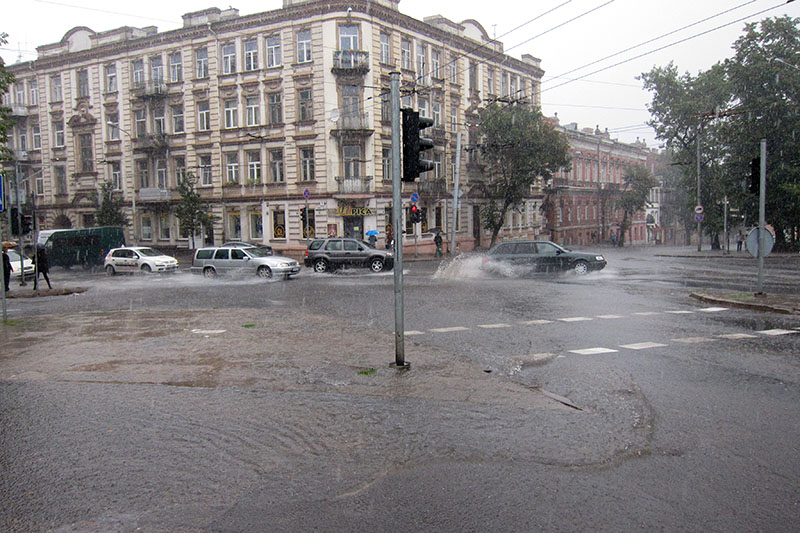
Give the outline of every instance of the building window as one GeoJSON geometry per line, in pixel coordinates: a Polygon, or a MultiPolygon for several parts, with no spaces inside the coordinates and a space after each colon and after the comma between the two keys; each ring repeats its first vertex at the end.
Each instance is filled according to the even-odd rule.
{"type": "Polygon", "coordinates": [[[56,195],[63,195],[67,194],[67,188],[66,171],[65,167],[61,166],[55,166],[55,178],[56,195]]]}
{"type": "Polygon", "coordinates": [[[162,83],[164,79],[163,70],[163,60],[161,56],[155,56],[150,59],[151,75],[151,79],[154,84],[158,84],[162,83]]]}
{"type": "Polygon", "coordinates": [[[383,146],[382,149],[382,159],[383,181],[386,182],[390,182],[392,179],[392,154],[390,146],[383,146]]]}
{"type": "Polygon", "coordinates": [[[260,104],[258,96],[248,96],[245,101],[246,107],[246,126],[256,126],[260,124],[260,104]]]}
{"type": "Polygon", "coordinates": [[[208,131],[211,129],[210,116],[210,107],[208,101],[202,101],[198,103],[198,130],[203,131],[208,131]]]}
{"type": "Polygon", "coordinates": [[[442,177],[442,153],[438,151],[433,152],[434,175],[434,179],[438,179],[442,177]]]}
{"type": "Polygon", "coordinates": [[[161,240],[170,240],[170,234],[169,215],[165,214],[161,214],[159,217],[159,228],[160,234],[159,236],[161,240]]]}
{"type": "Polygon", "coordinates": [[[136,165],[138,181],[140,188],[150,188],[149,167],[148,160],[144,159],[138,160],[136,165]]]}
{"type": "Polygon", "coordinates": [[[117,92],[117,80],[116,65],[105,65],[105,89],[107,93],[112,93],[117,92]]]}
{"type": "Polygon", "coordinates": [[[346,85],[341,87],[342,99],[342,106],[341,113],[343,116],[354,117],[359,115],[361,111],[361,106],[360,99],[361,91],[360,87],[352,85],[346,85]]]}
{"type": "Polygon", "coordinates": [[[116,141],[120,139],[119,134],[119,115],[116,113],[107,115],[108,135],[108,141],[116,141]]]}
{"type": "Polygon", "coordinates": [[[516,84],[516,79],[517,79],[516,75],[510,75],[510,95],[512,99],[516,99],[517,95],[516,84]]]}
{"type": "Polygon", "coordinates": [[[200,155],[200,163],[201,185],[206,186],[212,185],[212,160],[210,155],[200,155]]]}
{"type": "Polygon", "coordinates": [[[29,105],[38,105],[38,86],[36,80],[28,81],[29,105]]]}
{"type": "Polygon", "coordinates": [[[154,133],[160,135],[166,134],[165,108],[162,106],[153,109],[153,117],[154,133]]]}
{"type": "Polygon", "coordinates": [[[17,146],[19,150],[24,151],[28,150],[27,149],[27,133],[25,130],[22,130],[18,131],[18,142],[17,146]]]}
{"type": "Polygon", "coordinates": [[[171,110],[172,124],[172,129],[173,133],[184,133],[184,109],[182,104],[169,106],[171,110]]]}
{"type": "Polygon", "coordinates": [[[238,153],[233,152],[225,154],[226,162],[226,179],[227,183],[232,184],[239,184],[239,166],[238,153]]]}
{"type": "Polygon", "coordinates": [[[508,96],[508,77],[507,73],[503,72],[500,73],[501,85],[501,96],[508,96]]]}
{"type": "MultiPolygon", "coordinates": [[[[230,233],[229,237],[232,239],[241,239],[241,218],[239,212],[228,212],[229,229],[230,233]]],[[[238,253],[240,259],[243,258],[244,253],[240,250],[233,249],[230,253],[238,253]]],[[[232,258],[236,258],[234,255],[232,258]]]]}
{"type": "Polygon", "coordinates": [[[307,29],[305,30],[297,31],[297,63],[304,63],[312,61],[311,52],[311,31],[307,29]]]}
{"type": "Polygon", "coordinates": [[[431,52],[431,74],[433,78],[441,79],[441,51],[434,49],[431,52]]]}
{"type": "Polygon", "coordinates": [[[280,66],[281,62],[281,58],[280,35],[268,37],[266,41],[266,59],[268,68],[280,66]]]}
{"type": "Polygon", "coordinates": [[[65,144],[64,121],[56,121],[53,123],[54,143],[54,147],[63,147],[65,144]]]}
{"type": "Polygon", "coordinates": [[[236,99],[226,99],[224,102],[224,114],[225,128],[234,128],[238,127],[238,103],[236,99]]]}
{"type": "Polygon", "coordinates": [[[93,172],[94,168],[93,147],[92,134],[86,133],[84,134],[80,134],[78,138],[79,142],[80,158],[80,167],[82,172],[93,172]]]}
{"type": "Polygon", "coordinates": [[[222,54],[222,74],[231,74],[236,72],[236,50],[235,43],[228,43],[223,45],[221,50],[222,54]]]}
{"type": "Polygon", "coordinates": [[[381,121],[385,122],[390,123],[392,118],[391,97],[391,93],[381,93],[381,121]]]}
{"type": "Polygon", "coordinates": [[[206,48],[202,48],[195,51],[196,73],[196,77],[200,79],[207,78],[209,77],[208,56],[206,48]]]}
{"type": "Polygon", "coordinates": [[[448,78],[451,83],[458,83],[458,61],[455,52],[450,53],[450,61],[448,64],[448,78]]]}
{"type": "Polygon", "coordinates": [[[257,39],[251,39],[244,42],[244,69],[248,71],[258,70],[258,43],[257,39]]]}
{"type": "Polygon", "coordinates": [[[273,232],[273,238],[280,239],[286,239],[285,216],[285,211],[281,210],[276,210],[272,212],[273,232]]]}
{"type": "Polygon", "coordinates": [[[380,33],[380,62],[386,64],[391,64],[391,56],[390,35],[386,33],[380,33]]]}
{"type": "Polygon", "coordinates": [[[418,100],[418,104],[419,112],[420,117],[425,117],[430,118],[430,115],[428,103],[428,99],[420,97],[418,100]]]}
{"type": "Polygon", "coordinates": [[[282,95],[279,91],[278,93],[271,93],[268,95],[269,115],[269,124],[274,125],[283,124],[282,105],[282,95]]]}
{"type": "Polygon", "coordinates": [[[165,189],[168,187],[167,178],[167,171],[166,160],[162,159],[156,160],[156,186],[161,189],[165,189]]]}
{"type": "Polygon", "coordinates": [[[109,167],[110,177],[109,179],[113,190],[121,190],[122,185],[121,182],[121,169],[119,161],[115,161],[110,163],[109,167]]]}
{"type": "Polygon", "coordinates": [[[81,70],[77,72],[78,86],[78,97],[88,97],[90,93],[88,71],[86,70],[81,70]]]}
{"type": "Polygon", "coordinates": [[[169,58],[170,66],[170,82],[176,83],[182,81],[182,56],[181,52],[177,52],[170,54],[169,58]]]}
{"type": "Polygon", "coordinates": [[[343,145],[343,169],[345,178],[356,178],[361,176],[361,147],[358,145],[343,145]]]}
{"type": "Polygon", "coordinates": [[[25,91],[24,84],[20,82],[20,83],[15,84],[15,90],[16,94],[15,103],[19,105],[25,105],[25,91]]]}
{"type": "Polygon", "coordinates": [[[436,101],[432,102],[432,117],[434,121],[433,127],[441,127],[442,123],[441,116],[441,103],[436,101]]]}
{"type": "Polygon", "coordinates": [[[411,68],[411,42],[406,39],[401,39],[401,68],[408,70],[412,69],[411,68]]]}
{"type": "Polygon", "coordinates": [[[301,179],[304,181],[313,181],[315,178],[315,172],[314,147],[308,147],[306,148],[301,148],[300,151],[301,179]]]}
{"type": "Polygon", "coordinates": [[[152,240],[152,224],[150,215],[142,215],[141,220],[141,234],[142,240],[152,240]]]}
{"type": "Polygon", "coordinates": [[[248,166],[248,183],[252,184],[261,183],[261,155],[260,151],[251,151],[247,152],[248,166]]]}
{"type": "Polygon", "coordinates": [[[344,25],[339,27],[339,50],[344,51],[355,51],[359,50],[359,40],[358,36],[359,32],[359,27],[356,25],[344,25]]]}
{"type": "Polygon", "coordinates": [[[471,91],[476,92],[479,90],[477,79],[477,63],[473,61],[470,61],[469,66],[469,87],[471,91]]]}
{"type": "Polygon", "coordinates": [[[274,183],[284,183],[283,150],[270,150],[270,165],[271,181],[274,183]]]}
{"type": "Polygon", "coordinates": [[[50,84],[51,92],[51,100],[54,102],[61,102],[63,97],[62,94],[62,84],[60,75],[56,75],[51,77],[51,86],[50,84]]]}
{"type": "Polygon", "coordinates": [[[132,61],[132,82],[134,88],[139,88],[144,86],[144,63],[142,59],[132,61]]]}
{"type": "Polygon", "coordinates": [[[32,124],[31,128],[32,134],[33,149],[36,150],[41,149],[41,133],[39,123],[35,124],[32,124]]]}
{"type": "Polygon", "coordinates": [[[147,134],[146,127],[146,110],[142,109],[134,111],[134,117],[135,133],[138,138],[143,137],[147,134]]]}
{"type": "Polygon", "coordinates": [[[427,46],[422,43],[418,43],[417,48],[417,70],[416,72],[420,80],[426,79],[428,75],[427,70],[427,46]]]}
{"type": "Polygon", "coordinates": [[[494,69],[489,68],[488,70],[487,68],[487,85],[488,93],[491,94],[495,94],[495,90],[494,79],[495,73],[494,69]]]}
{"type": "Polygon", "coordinates": [[[175,176],[176,180],[176,184],[180,184],[186,179],[186,174],[185,157],[177,157],[173,160],[174,162],[175,176]]]}
{"type": "Polygon", "coordinates": [[[313,114],[312,89],[302,89],[298,91],[299,119],[302,122],[313,120],[313,114]]]}
{"type": "Polygon", "coordinates": [[[263,228],[262,215],[260,211],[256,212],[250,212],[250,239],[263,239],[263,228]]]}

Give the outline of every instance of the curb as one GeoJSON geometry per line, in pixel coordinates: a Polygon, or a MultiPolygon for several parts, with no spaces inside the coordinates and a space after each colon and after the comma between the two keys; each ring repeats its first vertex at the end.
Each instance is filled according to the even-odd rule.
{"type": "Polygon", "coordinates": [[[765,304],[753,302],[744,302],[727,298],[720,297],[697,292],[691,292],[689,296],[703,302],[710,303],[720,304],[736,308],[741,308],[766,312],[771,312],[783,314],[800,315],[800,308],[783,306],[772,304],[765,304]]]}
{"type": "Polygon", "coordinates": [[[72,287],[70,288],[57,289],[27,290],[11,290],[6,293],[6,298],[14,299],[21,298],[30,298],[50,296],[60,296],[86,292],[89,287],[72,287]]]}

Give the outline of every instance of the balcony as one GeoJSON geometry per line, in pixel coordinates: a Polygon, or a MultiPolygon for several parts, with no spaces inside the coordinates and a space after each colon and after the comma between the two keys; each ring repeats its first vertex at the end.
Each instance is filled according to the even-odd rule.
{"type": "Polygon", "coordinates": [[[28,161],[29,159],[29,155],[27,150],[22,150],[14,149],[13,152],[13,156],[14,160],[19,161],[28,161]]]}
{"type": "Polygon", "coordinates": [[[419,180],[416,182],[417,190],[420,195],[427,196],[433,196],[440,197],[448,194],[446,180],[439,178],[441,179],[419,180]]]}
{"type": "Polygon", "coordinates": [[[169,137],[165,134],[154,134],[152,135],[145,135],[134,138],[134,150],[136,151],[152,153],[161,153],[166,152],[169,147],[169,137]]]}
{"type": "Polygon", "coordinates": [[[168,189],[152,187],[146,188],[140,188],[138,192],[138,196],[141,201],[165,201],[171,199],[171,193],[168,189]]]}
{"type": "Polygon", "coordinates": [[[167,94],[167,85],[163,81],[160,80],[156,81],[151,81],[135,84],[131,91],[132,95],[137,98],[164,98],[167,94]]]}
{"type": "Polygon", "coordinates": [[[370,185],[373,180],[372,176],[365,176],[345,177],[341,176],[335,178],[338,185],[338,194],[347,196],[360,195],[370,195],[370,185]]]}
{"type": "Polygon", "coordinates": [[[339,117],[335,122],[335,126],[331,131],[331,135],[338,137],[365,137],[370,135],[374,132],[369,123],[369,113],[349,113],[339,117]]]}
{"type": "Polygon", "coordinates": [[[24,105],[18,104],[12,104],[8,106],[10,109],[10,116],[17,118],[25,117],[29,116],[28,108],[24,105]]]}
{"type": "Polygon", "coordinates": [[[332,73],[339,75],[364,75],[370,70],[369,65],[369,52],[365,51],[345,50],[333,51],[333,62],[332,73]]]}

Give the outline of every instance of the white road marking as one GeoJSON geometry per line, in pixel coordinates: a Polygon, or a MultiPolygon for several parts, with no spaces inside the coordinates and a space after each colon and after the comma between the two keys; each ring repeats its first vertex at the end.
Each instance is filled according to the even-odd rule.
{"type": "Polygon", "coordinates": [[[554,322],[552,320],[536,319],[537,320],[532,320],[520,322],[520,324],[525,325],[534,325],[549,324],[554,322]]]}
{"type": "Polygon", "coordinates": [[[709,307],[707,308],[699,309],[700,312],[717,312],[724,311],[728,310],[728,308],[720,307],[709,307]]]}
{"type": "Polygon", "coordinates": [[[615,319],[624,318],[624,316],[620,315],[610,314],[606,314],[608,315],[597,315],[597,318],[606,319],[615,319]]]}
{"type": "Polygon", "coordinates": [[[712,342],[716,340],[711,338],[701,337],[687,337],[685,338],[677,338],[671,339],[672,341],[690,344],[695,343],[699,343],[712,342]]]}
{"type": "Polygon", "coordinates": [[[469,330],[469,328],[461,327],[448,327],[444,328],[435,328],[430,330],[431,332],[442,333],[450,332],[467,331],[469,330]]]}
{"type": "Polygon", "coordinates": [[[557,320],[565,322],[573,322],[588,321],[592,320],[592,318],[586,317],[570,317],[566,318],[561,318],[557,319],[557,320]]]}
{"type": "Polygon", "coordinates": [[[529,354],[521,356],[517,359],[520,363],[537,362],[556,357],[556,354],[550,353],[536,353],[534,354],[529,354]]]}
{"type": "Polygon", "coordinates": [[[795,333],[797,332],[793,330],[779,329],[770,329],[768,330],[762,330],[756,332],[764,335],[775,336],[795,333]]]}
{"type": "Polygon", "coordinates": [[[631,314],[641,316],[649,316],[661,314],[657,312],[636,312],[631,314]]]}
{"type": "Polygon", "coordinates": [[[406,336],[421,335],[425,334],[425,332],[424,331],[414,330],[409,330],[404,333],[406,336]]]}
{"type": "Polygon", "coordinates": [[[728,339],[742,339],[757,338],[757,336],[756,335],[741,333],[734,333],[730,334],[725,334],[717,335],[718,337],[728,339]]]}
{"type": "Polygon", "coordinates": [[[641,343],[637,343],[624,345],[620,345],[620,347],[628,349],[639,350],[654,348],[659,347],[665,347],[669,345],[659,343],[649,342],[643,342],[641,343]]]}
{"type": "Polygon", "coordinates": [[[694,314],[694,312],[693,311],[683,310],[667,310],[669,311],[665,311],[665,313],[676,314],[694,314]]]}
{"type": "Polygon", "coordinates": [[[226,333],[226,330],[211,330],[194,329],[193,328],[192,333],[207,335],[216,334],[226,333]]]}
{"type": "Polygon", "coordinates": [[[493,329],[508,328],[513,327],[509,324],[503,323],[500,323],[496,324],[489,324],[479,325],[476,327],[487,329],[493,329]]]}
{"type": "Polygon", "coordinates": [[[595,347],[593,348],[582,349],[574,350],[569,350],[569,352],[581,355],[590,355],[608,353],[617,353],[618,350],[600,347],[595,347]]]}

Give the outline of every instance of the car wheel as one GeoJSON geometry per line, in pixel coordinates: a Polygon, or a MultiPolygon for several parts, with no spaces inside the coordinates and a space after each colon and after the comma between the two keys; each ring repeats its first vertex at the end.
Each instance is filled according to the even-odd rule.
{"type": "Polygon", "coordinates": [[[148,274],[152,272],[152,270],[150,266],[146,264],[144,264],[143,266],[142,264],[141,270],[143,273],[148,274]]]}
{"type": "Polygon", "coordinates": [[[257,275],[262,278],[266,279],[270,279],[272,276],[272,272],[270,268],[266,266],[262,265],[257,270],[257,275]]]}
{"type": "Polygon", "coordinates": [[[211,279],[215,278],[217,274],[214,268],[210,267],[206,267],[203,271],[203,276],[206,278],[211,279]]]}
{"type": "Polygon", "coordinates": [[[588,273],[589,269],[588,262],[580,260],[573,265],[573,269],[576,274],[580,275],[584,275],[588,273]]]}
{"type": "Polygon", "coordinates": [[[326,260],[322,259],[318,259],[314,264],[313,267],[315,272],[320,273],[324,273],[328,271],[329,270],[329,266],[326,260]]]}
{"type": "Polygon", "coordinates": [[[384,263],[382,259],[378,258],[374,258],[370,260],[370,267],[371,271],[377,273],[383,271],[384,267],[384,263]]]}
{"type": "Polygon", "coordinates": [[[107,265],[105,269],[108,276],[114,276],[116,273],[114,267],[111,265],[107,265]]]}

